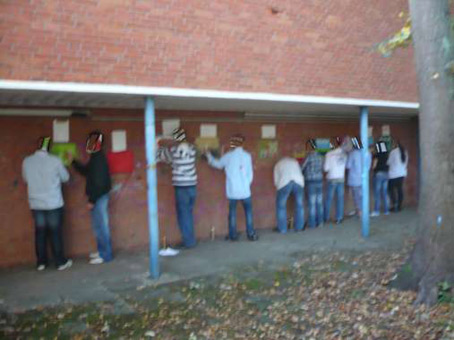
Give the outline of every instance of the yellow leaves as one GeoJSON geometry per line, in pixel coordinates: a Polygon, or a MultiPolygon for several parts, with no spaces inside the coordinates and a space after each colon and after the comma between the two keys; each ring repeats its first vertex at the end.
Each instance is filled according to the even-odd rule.
{"type": "Polygon", "coordinates": [[[411,43],[412,39],[411,24],[411,20],[407,13],[401,12],[398,17],[404,19],[406,17],[404,25],[400,30],[395,33],[390,37],[382,42],[378,44],[377,49],[383,56],[387,57],[391,55],[394,50],[401,47],[406,47],[411,43]]]}
{"type": "MultiPolygon", "coordinates": [[[[372,252],[357,254],[336,253],[299,259],[292,267],[275,271],[265,267],[245,271],[237,276],[219,277],[212,281],[192,280],[161,291],[157,287],[153,299],[139,293],[134,301],[128,301],[128,305],[134,306],[133,314],[100,313],[106,310],[98,303],[95,311],[81,305],[73,316],[67,310],[43,311],[47,316],[33,322],[38,324],[39,331],[24,321],[19,324],[0,318],[0,337],[23,338],[39,338],[44,332],[51,332],[55,325],[62,327],[60,333],[52,333],[46,338],[78,338],[173,339],[197,340],[204,339],[422,339],[438,338],[451,339],[454,332],[454,306],[446,304],[430,308],[423,305],[414,307],[415,293],[391,290],[379,283],[391,278],[396,269],[401,267],[408,254],[408,250],[397,253],[372,252]],[[176,295],[181,295],[182,299],[175,299],[176,295]],[[33,328],[26,333],[27,327],[33,328]],[[85,326],[85,320],[90,322],[85,326]]],[[[135,294],[137,289],[131,288],[135,294]]]]}

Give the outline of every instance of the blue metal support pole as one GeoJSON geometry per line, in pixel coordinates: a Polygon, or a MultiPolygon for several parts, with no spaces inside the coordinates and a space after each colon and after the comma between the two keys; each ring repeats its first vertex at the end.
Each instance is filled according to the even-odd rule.
{"type": "Polygon", "coordinates": [[[366,163],[367,157],[369,150],[368,121],[369,107],[360,107],[360,134],[362,146],[362,176],[362,222],[362,235],[365,239],[369,236],[370,216],[369,193],[369,169],[366,163]]]}
{"type": "Polygon", "coordinates": [[[159,267],[159,237],[158,214],[157,187],[156,160],[155,114],[154,99],[148,96],[145,101],[145,142],[147,171],[147,188],[148,210],[149,245],[150,259],[150,274],[153,279],[158,279],[160,274],[159,267]]]}

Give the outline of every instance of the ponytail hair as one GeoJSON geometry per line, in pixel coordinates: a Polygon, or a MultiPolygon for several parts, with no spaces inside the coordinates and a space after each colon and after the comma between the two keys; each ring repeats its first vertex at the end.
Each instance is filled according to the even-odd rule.
{"type": "Polygon", "coordinates": [[[398,147],[400,150],[401,155],[401,159],[402,163],[405,163],[406,161],[406,157],[407,157],[405,148],[404,147],[400,142],[399,140],[398,142],[398,147]]]}

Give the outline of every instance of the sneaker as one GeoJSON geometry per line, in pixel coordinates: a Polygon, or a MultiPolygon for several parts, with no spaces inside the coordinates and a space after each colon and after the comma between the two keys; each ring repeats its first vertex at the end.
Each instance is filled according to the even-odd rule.
{"type": "Polygon", "coordinates": [[[65,264],[61,265],[57,267],[57,270],[62,271],[67,269],[71,267],[73,262],[72,261],[71,259],[68,259],[65,264]]]}
{"type": "Polygon", "coordinates": [[[89,261],[89,264],[95,265],[99,264],[103,264],[105,261],[100,257],[96,258],[94,258],[89,261]]]}
{"type": "Polygon", "coordinates": [[[355,216],[357,213],[357,211],[355,210],[353,210],[351,211],[346,215],[350,217],[352,216],[355,216]]]}
{"type": "Polygon", "coordinates": [[[38,271],[42,271],[46,269],[46,265],[42,264],[40,265],[38,265],[37,268],[38,271]]]}
{"type": "Polygon", "coordinates": [[[384,215],[389,215],[390,214],[389,211],[387,212],[385,212],[384,215]]]}
{"type": "Polygon", "coordinates": [[[257,241],[259,238],[257,234],[255,233],[253,234],[247,236],[247,237],[249,241],[257,241]]]}
{"type": "Polygon", "coordinates": [[[99,258],[100,256],[99,252],[93,252],[95,253],[90,253],[89,256],[90,259],[99,258]]]}
{"type": "Polygon", "coordinates": [[[234,242],[239,240],[239,236],[238,235],[232,238],[228,235],[226,235],[225,239],[226,241],[230,241],[234,242]]]}
{"type": "Polygon", "coordinates": [[[281,234],[286,234],[287,232],[287,230],[283,231],[281,231],[278,227],[274,227],[276,228],[273,228],[273,232],[281,234]]]}
{"type": "Polygon", "coordinates": [[[343,219],[338,219],[338,221],[337,219],[335,223],[338,225],[342,223],[343,221],[343,219]]]}
{"type": "Polygon", "coordinates": [[[167,247],[166,249],[162,249],[159,251],[159,255],[162,256],[175,256],[179,254],[180,252],[179,250],[171,248],[172,247],[167,247]]]}
{"type": "Polygon", "coordinates": [[[370,216],[372,217],[376,217],[380,216],[380,213],[378,212],[374,212],[376,211],[372,212],[370,216]]]}

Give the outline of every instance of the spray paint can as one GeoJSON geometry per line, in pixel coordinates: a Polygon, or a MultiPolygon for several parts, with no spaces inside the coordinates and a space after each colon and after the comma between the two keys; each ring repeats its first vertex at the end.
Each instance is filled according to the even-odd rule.
{"type": "Polygon", "coordinates": [[[210,238],[213,242],[215,238],[215,226],[212,226],[210,232],[210,238]]]}

